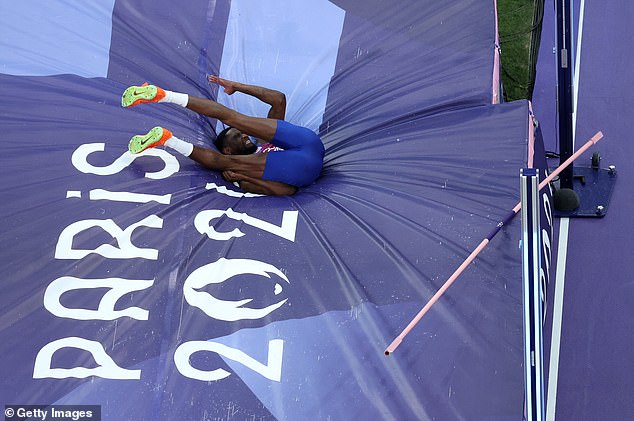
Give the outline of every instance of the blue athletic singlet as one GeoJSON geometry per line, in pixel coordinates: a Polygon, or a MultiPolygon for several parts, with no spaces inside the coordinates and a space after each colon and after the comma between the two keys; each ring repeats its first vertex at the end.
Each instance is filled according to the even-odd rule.
{"type": "Polygon", "coordinates": [[[304,187],[313,183],[318,177],[322,168],[325,149],[319,136],[307,128],[297,126],[282,120],[278,120],[275,134],[271,142],[275,146],[282,148],[284,150],[268,152],[264,172],[262,179],[281,182],[298,187],[304,187]]]}

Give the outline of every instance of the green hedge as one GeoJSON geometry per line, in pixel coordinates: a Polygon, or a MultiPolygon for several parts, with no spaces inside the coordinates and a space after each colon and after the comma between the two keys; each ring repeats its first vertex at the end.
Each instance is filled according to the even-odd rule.
{"type": "Polygon", "coordinates": [[[541,33],[541,25],[543,16],[544,0],[498,0],[498,13],[501,56],[501,74],[504,90],[504,97],[507,102],[518,99],[531,99],[533,90],[535,75],[535,68],[541,33]]]}

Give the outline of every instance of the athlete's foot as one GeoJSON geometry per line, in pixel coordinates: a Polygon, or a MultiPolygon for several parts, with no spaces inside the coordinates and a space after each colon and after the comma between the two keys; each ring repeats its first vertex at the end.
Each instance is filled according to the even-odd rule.
{"type": "Polygon", "coordinates": [[[166,129],[158,126],[151,129],[146,135],[136,135],[132,137],[129,143],[129,151],[134,154],[138,154],[146,149],[164,145],[167,140],[172,137],[172,133],[166,129]]]}
{"type": "Polygon", "coordinates": [[[121,103],[122,107],[131,107],[143,103],[157,102],[165,97],[165,92],[162,88],[145,83],[140,86],[129,86],[124,92],[121,99],[121,103]]]}

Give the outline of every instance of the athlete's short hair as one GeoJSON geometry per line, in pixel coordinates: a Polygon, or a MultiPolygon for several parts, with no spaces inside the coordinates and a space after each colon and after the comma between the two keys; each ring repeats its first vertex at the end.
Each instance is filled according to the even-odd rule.
{"type": "Polygon", "coordinates": [[[223,153],[223,149],[225,145],[225,140],[227,133],[232,127],[230,126],[223,130],[218,134],[216,138],[213,142],[215,147],[217,148],[219,152],[223,153]]]}

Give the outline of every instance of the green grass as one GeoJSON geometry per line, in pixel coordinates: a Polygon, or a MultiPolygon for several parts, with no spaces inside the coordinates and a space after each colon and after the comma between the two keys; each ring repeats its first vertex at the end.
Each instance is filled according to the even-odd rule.
{"type": "Polygon", "coordinates": [[[534,80],[534,64],[537,57],[536,52],[539,46],[539,38],[541,27],[539,19],[534,23],[535,12],[542,6],[544,0],[498,0],[498,13],[501,54],[501,76],[504,89],[504,97],[506,101],[521,99],[531,99],[534,80]]]}

